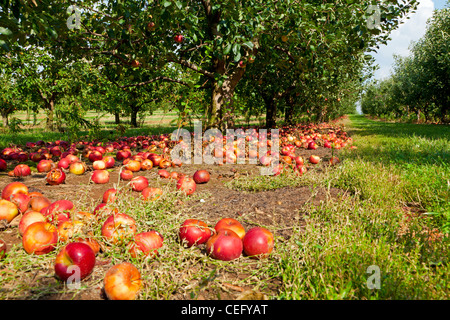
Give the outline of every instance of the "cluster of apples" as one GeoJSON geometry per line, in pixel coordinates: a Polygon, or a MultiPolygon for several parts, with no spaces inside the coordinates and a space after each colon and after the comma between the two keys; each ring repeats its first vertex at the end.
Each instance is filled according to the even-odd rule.
{"type": "Polygon", "coordinates": [[[208,255],[215,259],[226,261],[234,260],[240,257],[243,253],[247,256],[260,259],[266,257],[273,251],[274,245],[274,238],[272,233],[264,227],[254,227],[247,231],[238,220],[231,218],[222,218],[215,224],[214,228],[210,228],[204,221],[196,219],[186,219],[179,229],[179,238],[182,244],[188,247],[197,246],[204,244],[208,255]]]}
{"type": "MultiPolygon", "coordinates": [[[[144,257],[152,257],[158,254],[158,250],[163,244],[163,236],[155,230],[146,230],[138,232],[136,222],[131,216],[118,212],[114,207],[99,206],[91,213],[77,210],[72,202],[68,200],[58,200],[53,202],[38,192],[29,192],[28,187],[21,182],[16,181],[9,184],[2,190],[0,204],[0,220],[4,220],[8,223],[21,214],[18,229],[24,250],[31,255],[45,255],[55,250],[61,243],[60,250],[56,256],[54,263],[54,269],[56,277],[63,281],[80,281],[92,273],[96,264],[96,256],[105,245],[125,245],[131,257],[135,258],[144,257]],[[101,227],[102,242],[100,242],[95,238],[90,230],[97,225],[101,227]]],[[[136,293],[131,294],[131,290],[120,288],[126,286],[132,286],[134,273],[130,272],[131,266],[112,266],[127,272],[131,277],[118,277],[119,272],[110,271],[105,274],[104,283],[104,291],[109,299],[127,299],[134,298],[136,293]]],[[[108,191],[104,193],[102,202],[115,200],[108,191]]],[[[6,246],[2,240],[2,246],[1,257],[5,254],[6,246]]]]}

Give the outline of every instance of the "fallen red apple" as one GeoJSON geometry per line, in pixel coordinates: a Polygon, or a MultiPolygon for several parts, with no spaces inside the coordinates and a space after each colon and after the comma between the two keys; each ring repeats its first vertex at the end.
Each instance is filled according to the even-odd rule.
{"type": "Polygon", "coordinates": [[[92,165],[94,170],[101,170],[106,169],[106,163],[102,160],[98,160],[94,161],[92,165]]]}
{"type": "Polygon", "coordinates": [[[159,171],[158,169],[158,174],[160,177],[161,178],[169,178],[170,176],[169,170],[168,172],[166,169],[160,169],[159,171]]]}
{"type": "Polygon", "coordinates": [[[245,235],[245,229],[241,223],[235,219],[231,218],[223,218],[217,222],[214,228],[217,232],[222,229],[227,229],[231,230],[237,234],[242,240],[245,235]]]}
{"type": "Polygon", "coordinates": [[[95,253],[89,245],[79,242],[72,242],[63,247],[59,252],[56,257],[54,265],[55,274],[60,280],[66,281],[71,278],[76,278],[75,280],[79,281],[87,277],[93,271],[95,264],[95,253]]]}
{"type": "Polygon", "coordinates": [[[31,175],[31,169],[28,165],[22,164],[18,164],[13,170],[15,178],[16,177],[23,177],[31,175]]]}
{"type": "Polygon", "coordinates": [[[18,193],[16,194],[11,195],[10,200],[10,201],[16,205],[19,211],[19,213],[23,213],[28,210],[30,200],[31,200],[29,196],[25,194],[18,193]]]}
{"type": "Polygon", "coordinates": [[[5,160],[1,159],[0,160],[0,171],[6,171],[7,169],[7,162],[5,160]]]}
{"type": "Polygon", "coordinates": [[[56,227],[52,223],[39,221],[28,226],[24,232],[22,239],[22,243],[25,250],[28,254],[33,254],[40,255],[48,253],[55,249],[56,245],[58,241],[58,235],[56,227]]]}
{"type": "Polygon", "coordinates": [[[114,157],[110,156],[105,156],[103,159],[103,160],[105,163],[107,169],[112,168],[115,166],[115,161],[114,157]]]}
{"type": "Polygon", "coordinates": [[[319,163],[321,159],[320,157],[315,155],[311,155],[309,159],[309,162],[313,164],[317,164],[319,163]]]}
{"type": "Polygon", "coordinates": [[[70,164],[70,160],[66,158],[61,158],[58,163],[57,166],[58,168],[67,169],[69,168],[70,164]]]}
{"type": "Polygon", "coordinates": [[[133,178],[132,178],[130,183],[133,191],[141,192],[142,191],[146,188],[148,187],[149,183],[147,178],[142,176],[138,176],[133,178]]]}
{"type": "Polygon", "coordinates": [[[93,174],[92,172],[91,180],[96,184],[105,184],[109,182],[110,176],[109,172],[106,170],[94,170],[93,174]]]}
{"type": "Polygon", "coordinates": [[[210,237],[211,237],[212,233],[207,224],[201,220],[195,219],[188,219],[183,222],[180,228],[179,233],[179,237],[180,241],[190,247],[194,245],[199,245],[207,242],[210,237]]]}
{"type": "Polygon", "coordinates": [[[135,221],[132,217],[122,213],[116,213],[118,214],[113,214],[108,217],[103,224],[101,229],[101,233],[104,238],[114,244],[122,243],[122,242],[131,237],[136,233],[137,229],[135,221]]]}
{"type": "Polygon", "coordinates": [[[141,170],[141,162],[138,162],[140,161],[130,159],[130,160],[125,163],[124,161],[125,167],[125,168],[133,172],[137,172],[141,170]]]}
{"type": "Polygon", "coordinates": [[[274,239],[273,235],[270,231],[265,228],[261,227],[252,227],[246,234],[243,239],[243,249],[245,254],[253,258],[264,258],[268,256],[272,251],[274,247],[274,239]]]}
{"type": "Polygon", "coordinates": [[[40,173],[46,173],[50,171],[51,169],[55,168],[55,164],[52,160],[48,160],[45,159],[41,160],[40,160],[37,165],[37,171],[40,173]]]}
{"type": "Polygon", "coordinates": [[[103,156],[103,154],[101,152],[97,150],[94,150],[90,152],[88,156],[89,161],[93,163],[94,162],[100,160],[102,160],[103,156]]]}
{"type": "Polygon", "coordinates": [[[198,170],[194,173],[193,177],[193,181],[194,180],[196,184],[202,184],[207,183],[210,179],[210,175],[208,171],[206,170],[198,170]]]}
{"type": "Polygon", "coordinates": [[[2,199],[0,199],[0,220],[6,220],[7,223],[9,223],[19,214],[19,210],[18,208],[15,204],[10,201],[2,199]]]}
{"type": "Polygon", "coordinates": [[[57,227],[58,237],[59,241],[66,242],[70,240],[74,235],[80,234],[83,232],[83,228],[85,224],[81,221],[75,220],[68,220],[61,222],[57,227]]]}
{"type": "Polygon", "coordinates": [[[114,202],[117,198],[117,189],[113,188],[110,188],[105,191],[102,197],[102,201],[103,203],[114,202]]]}
{"type": "Polygon", "coordinates": [[[76,175],[81,175],[85,173],[87,169],[87,167],[85,163],[80,161],[76,161],[76,162],[70,164],[69,168],[69,172],[76,175]]]}
{"type": "Polygon", "coordinates": [[[113,266],[106,272],[104,279],[104,291],[106,295],[109,300],[135,300],[141,288],[142,282],[140,273],[138,269],[132,264],[128,262],[124,262],[113,266]]]}
{"type": "Polygon", "coordinates": [[[9,200],[12,194],[19,193],[20,193],[28,194],[29,191],[27,186],[24,183],[16,181],[17,182],[8,183],[10,184],[6,185],[2,191],[2,199],[9,200]]]}
{"type": "Polygon", "coordinates": [[[154,257],[158,255],[158,249],[162,247],[163,243],[163,238],[159,232],[152,230],[151,231],[143,232],[134,235],[133,239],[128,245],[128,250],[132,258],[137,258],[141,256],[148,257],[154,257]]]}
{"type": "Polygon", "coordinates": [[[163,193],[162,189],[155,187],[145,187],[147,188],[143,189],[141,193],[142,195],[143,200],[146,200],[153,201],[159,198],[163,193]]]}
{"type": "Polygon", "coordinates": [[[54,168],[54,169],[47,173],[46,180],[49,185],[57,185],[61,184],[65,182],[66,176],[62,169],[58,168],[54,168]]]}
{"type": "Polygon", "coordinates": [[[40,212],[42,209],[47,207],[51,205],[52,202],[46,197],[44,196],[36,196],[31,198],[29,202],[29,206],[30,210],[40,212]]]}
{"type": "Polygon", "coordinates": [[[229,229],[220,229],[217,233],[210,237],[206,244],[206,250],[209,256],[213,257],[212,258],[224,261],[228,261],[236,259],[240,257],[242,253],[243,249],[243,244],[241,239],[236,233],[229,229]]]}
{"type": "Polygon", "coordinates": [[[46,222],[46,217],[41,213],[37,211],[26,211],[28,212],[24,213],[19,222],[18,229],[20,235],[22,236],[28,226],[35,222],[41,221],[42,222],[46,222]]]}
{"type": "Polygon", "coordinates": [[[183,192],[187,195],[190,195],[194,193],[196,189],[196,185],[195,181],[191,178],[187,176],[185,176],[180,179],[177,182],[176,186],[177,190],[179,190],[183,192]]]}
{"type": "Polygon", "coordinates": [[[123,180],[127,181],[132,179],[133,177],[133,172],[127,169],[125,169],[120,172],[120,178],[123,180]]]}

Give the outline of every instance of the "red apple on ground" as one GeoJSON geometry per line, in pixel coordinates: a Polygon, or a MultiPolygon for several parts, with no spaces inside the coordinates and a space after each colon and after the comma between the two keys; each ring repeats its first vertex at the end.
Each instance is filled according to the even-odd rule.
{"type": "Polygon", "coordinates": [[[37,165],[37,171],[41,173],[45,173],[50,171],[51,169],[55,167],[55,163],[51,160],[50,160],[42,159],[44,160],[40,160],[37,165]]]}
{"type": "Polygon", "coordinates": [[[92,172],[91,180],[96,184],[105,184],[109,182],[110,176],[109,172],[105,170],[94,170],[93,174],[92,172]]]}
{"type": "Polygon", "coordinates": [[[104,203],[113,202],[116,200],[117,196],[117,189],[113,188],[110,188],[105,191],[102,197],[102,202],[104,203]]]}
{"type": "Polygon", "coordinates": [[[141,170],[145,171],[150,170],[153,168],[153,164],[151,160],[147,159],[144,159],[141,163],[141,170]]]}
{"type": "Polygon", "coordinates": [[[101,170],[106,169],[106,163],[102,160],[97,160],[93,162],[93,166],[92,164],[94,170],[101,170]]]}
{"type": "Polygon", "coordinates": [[[46,222],[46,217],[41,213],[37,211],[26,211],[28,212],[24,213],[20,220],[18,227],[19,234],[22,236],[28,226],[35,222],[46,222]]]}
{"type": "Polygon", "coordinates": [[[141,288],[142,282],[140,273],[138,269],[132,264],[128,262],[124,262],[113,266],[106,272],[104,279],[104,291],[106,295],[109,300],[135,300],[141,288]]]}
{"type": "Polygon", "coordinates": [[[158,174],[160,177],[161,178],[169,178],[170,176],[169,170],[168,172],[166,169],[160,169],[159,171],[158,169],[158,174]]]}
{"type": "Polygon", "coordinates": [[[123,180],[127,181],[132,179],[133,177],[133,172],[127,169],[125,169],[120,172],[120,178],[123,180]]]}
{"type": "Polygon", "coordinates": [[[207,183],[210,179],[210,175],[208,171],[206,170],[198,170],[194,173],[193,178],[196,184],[202,184],[207,183]]]}
{"type": "Polygon", "coordinates": [[[320,157],[315,155],[311,155],[309,159],[309,162],[313,164],[317,164],[319,163],[321,159],[320,157]]]}
{"type": "Polygon", "coordinates": [[[67,169],[69,168],[70,164],[70,160],[66,158],[61,158],[63,159],[60,159],[57,165],[58,168],[67,169]]]}
{"type": "Polygon", "coordinates": [[[67,220],[62,222],[57,226],[57,228],[59,241],[65,242],[70,240],[74,235],[79,234],[83,232],[83,228],[85,224],[81,221],[75,220],[67,220]]]}
{"type": "Polygon", "coordinates": [[[185,193],[186,195],[190,195],[194,193],[196,189],[196,185],[195,181],[191,178],[187,176],[185,176],[180,179],[177,182],[176,188],[181,191],[185,193]]]}
{"type": "Polygon", "coordinates": [[[64,183],[66,178],[66,174],[59,168],[54,168],[54,169],[47,173],[46,180],[49,185],[58,185],[64,183]]]}
{"type": "Polygon", "coordinates": [[[0,171],[6,171],[7,169],[7,162],[5,160],[1,159],[0,160],[0,171]]]}
{"type": "Polygon", "coordinates": [[[115,159],[111,156],[105,156],[103,159],[103,160],[105,163],[107,169],[112,168],[114,167],[115,163],[115,159]]]}
{"type": "Polygon", "coordinates": [[[36,211],[39,212],[43,209],[51,205],[52,202],[46,197],[44,196],[34,196],[36,197],[32,197],[29,202],[29,207],[32,211],[36,211]]]}
{"type": "Polygon", "coordinates": [[[23,177],[31,175],[31,170],[29,166],[24,164],[20,164],[16,166],[13,171],[15,177],[23,177]]]}
{"type": "Polygon", "coordinates": [[[79,242],[84,243],[90,246],[96,255],[100,252],[100,245],[98,241],[93,238],[86,238],[80,237],[74,240],[77,242],[79,242]]]}
{"type": "Polygon", "coordinates": [[[194,245],[199,245],[207,242],[210,237],[211,237],[212,233],[206,223],[200,220],[194,219],[188,219],[183,222],[180,228],[179,233],[179,237],[180,241],[190,247],[194,245]]]}
{"type": "Polygon", "coordinates": [[[20,213],[24,213],[28,209],[30,200],[31,200],[29,196],[25,194],[17,193],[19,194],[15,194],[11,195],[10,200],[10,201],[16,205],[20,213]]]}
{"type": "Polygon", "coordinates": [[[63,247],[56,256],[54,267],[56,276],[61,280],[66,281],[72,277],[80,277],[76,280],[81,280],[87,277],[93,271],[95,264],[95,253],[89,245],[79,242],[72,242],[63,247]]]}
{"type": "Polygon", "coordinates": [[[87,167],[85,163],[80,161],[76,161],[76,162],[70,164],[69,168],[69,172],[76,175],[81,175],[85,173],[87,169],[87,167]]]}
{"type": "Polygon", "coordinates": [[[35,254],[40,255],[48,253],[55,249],[55,247],[58,241],[58,235],[56,227],[52,223],[39,221],[31,224],[26,229],[23,235],[22,239],[22,243],[25,250],[28,254],[35,254]]]}
{"type": "Polygon", "coordinates": [[[243,239],[243,249],[245,254],[254,258],[263,258],[268,256],[272,251],[274,247],[274,239],[273,235],[270,231],[265,228],[259,227],[253,227],[247,232],[243,239]]]}
{"type": "Polygon", "coordinates": [[[163,238],[159,232],[152,230],[151,231],[143,232],[134,235],[133,239],[128,245],[128,250],[130,254],[133,258],[137,258],[141,256],[148,257],[153,257],[158,255],[158,250],[163,244],[163,238]]]}
{"type": "Polygon", "coordinates": [[[235,219],[231,218],[223,218],[217,222],[214,228],[217,232],[222,229],[227,229],[231,230],[237,234],[242,240],[245,235],[245,229],[241,223],[235,219]]]}
{"type": "Polygon", "coordinates": [[[224,261],[228,261],[236,259],[240,257],[242,253],[243,249],[243,244],[241,239],[236,233],[229,229],[220,229],[217,233],[210,237],[206,244],[206,248],[207,252],[212,258],[224,261]]]}
{"type": "Polygon", "coordinates": [[[9,223],[19,214],[19,210],[17,206],[13,203],[12,202],[7,200],[1,199],[0,202],[0,220],[6,220],[7,223],[9,223]]]}
{"type": "Polygon", "coordinates": [[[88,158],[92,163],[99,160],[102,160],[103,156],[103,155],[100,151],[96,150],[94,150],[89,153],[88,158]]]}
{"type": "Polygon", "coordinates": [[[135,221],[132,217],[122,213],[117,213],[109,216],[105,221],[102,226],[101,231],[103,237],[114,244],[122,243],[125,239],[131,237],[136,233],[137,229],[135,221]]]}
{"type": "Polygon", "coordinates": [[[17,193],[21,193],[28,194],[29,191],[27,186],[24,183],[16,181],[17,182],[8,183],[10,184],[6,185],[2,191],[2,195],[1,193],[2,199],[9,200],[11,195],[17,193]]]}
{"type": "Polygon", "coordinates": [[[142,193],[143,200],[146,200],[153,201],[159,198],[163,193],[162,189],[155,187],[146,187],[146,188],[142,190],[141,195],[142,193]]]}
{"type": "Polygon", "coordinates": [[[133,178],[132,178],[130,183],[133,191],[141,192],[142,191],[146,188],[148,187],[149,183],[147,178],[142,176],[138,176],[133,178]]]}

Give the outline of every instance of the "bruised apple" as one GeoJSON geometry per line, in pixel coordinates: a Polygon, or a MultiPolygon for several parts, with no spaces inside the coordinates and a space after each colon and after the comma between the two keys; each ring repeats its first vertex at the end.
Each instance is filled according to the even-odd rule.
{"type": "Polygon", "coordinates": [[[157,187],[145,187],[147,188],[143,189],[141,193],[143,200],[146,200],[153,201],[159,198],[163,193],[162,189],[161,189],[157,187]]]}
{"type": "Polygon", "coordinates": [[[128,245],[128,249],[130,254],[134,259],[141,256],[148,257],[153,257],[158,255],[158,250],[163,244],[163,238],[160,233],[154,230],[150,230],[152,231],[142,232],[134,235],[133,239],[128,245]]]}
{"type": "Polygon", "coordinates": [[[25,231],[22,238],[22,243],[25,250],[28,254],[34,254],[39,255],[46,254],[54,250],[58,241],[58,235],[56,227],[52,224],[48,222],[38,221],[28,226],[25,231]]]}
{"type": "Polygon", "coordinates": [[[183,222],[180,228],[179,233],[179,238],[181,242],[186,244],[188,248],[194,245],[199,245],[207,242],[210,237],[212,233],[207,224],[201,220],[195,219],[188,219],[183,222]]]}
{"type": "Polygon", "coordinates": [[[141,192],[142,191],[146,188],[148,187],[149,183],[147,178],[142,176],[138,176],[133,178],[132,178],[130,183],[133,191],[141,192]]]}
{"type": "Polygon", "coordinates": [[[105,221],[102,226],[101,231],[102,236],[107,240],[115,244],[121,243],[127,238],[132,236],[136,233],[137,229],[136,224],[134,219],[126,214],[122,213],[117,213],[109,216],[105,221]]]}
{"type": "Polygon", "coordinates": [[[119,264],[112,266],[106,273],[104,277],[104,291],[106,295],[109,300],[135,300],[141,288],[142,282],[140,273],[138,269],[132,264],[128,262],[124,262],[119,264]]]}
{"type": "Polygon", "coordinates": [[[9,223],[19,214],[19,210],[17,206],[13,203],[12,202],[7,200],[1,199],[0,202],[0,220],[6,220],[7,223],[9,223]]]}
{"type": "Polygon", "coordinates": [[[58,185],[64,183],[66,178],[66,174],[64,172],[61,168],[55,168],[53,169],[47,173],[46,180],[49,185],[58,185]]]}
{"type": "Polygon", "coordinates": [[[196,185],[195,181],[191,178],[187,176],[185,176],[180,179],[177,182],[176,186],[177,190],[179,190],[183,192],[187,195],[190,195],[194,193],[196,189],[196,185]]]}

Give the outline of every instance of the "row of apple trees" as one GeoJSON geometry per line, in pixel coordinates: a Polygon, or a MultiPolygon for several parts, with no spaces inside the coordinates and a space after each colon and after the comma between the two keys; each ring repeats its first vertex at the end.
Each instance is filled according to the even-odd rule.
{"type": "Polygon", "coordinates": [[[405,57],[396,56],[394,70],[391,76],[381,81],[369,83],[362,98],[361,105],[363,113],[379,117],[422,122],[450,123],[450,8],[445,8],[440,10],[436,10],[428,22],[426,33],[420,40],[411,45],[411,54],[405,57]]]}
{"type": "Polygon", "coordinates": [[[364,81],[373,69],[370,53],[388,40],[390,34],[407,14],[415,9],[418,1],[366,1],[344,0],[335,1],[259,0],[240,1],[236,0],[156,0],[152,1],[112,0],[106,1],[0,0],[0,47],[1,81],[7,83],[1,113],[4,119],[15,110],[24,109],[47,113],[47,126],[49,130],[61,129],[61,125],[88,126],[94,124],[84,118],[87,110],[98,110],[99,117],[104,113],[115,114],[116,124],[126,115],[133,126],[138,126],[138,114],[162,108],[177,111],[181,126],[194,118],[200,118],[206,127],[227,127],[256,116],[262,116],[267,127],[274,127],[278,122],[293,123],[305,117],[309,120],[322,121],[353,111],[364,81]]]}

